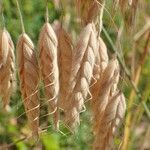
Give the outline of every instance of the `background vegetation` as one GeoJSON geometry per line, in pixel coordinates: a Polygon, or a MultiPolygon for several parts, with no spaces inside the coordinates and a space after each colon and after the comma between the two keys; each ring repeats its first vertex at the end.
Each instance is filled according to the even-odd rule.
{"type": "MultiPolygon", "coordinates": [[[[150,145],[147,138],[150,137],[150,94],[150,46],[149,42],[150,38],[150,0],[139,0],[136,9],[136,15],[132,12],[133,10],[129,7],[125,13],[118,7],[115,11],[112,1],[107,0],[103,18],[104,28],[101,35],[107,45],[110,58],[115,51],[117,51],[124,67],[121,70],[121,80],[120,87],[125,93],[126,99],[128,106],[125,120],[119,132],[118,136],[115,140],[116,148],[120,145],[124,135],[131,134],[127,140],[128,149],[132,150],[143,149],[150,149],[150,145]],[[130,80],[125,72],[126,68],[130,73],[130,80]]],[[[74,135],[65,128],[61,122],[61,131],[64,133],[56,133],[51,126],[50,122],[45,122],[49,117],[41,119],[41,127],[50,126],[47,132],[41,133],[39,141],[35,143],[35,141],[26,138],[29,134],[30,130],[28,129],[26,116],[25,116],[19,88],[17,88],[17,90],[12,97],[10,103],[10,112],[5,112],[2,108],[2,101],[0,101],[0,148],[5,145],[10,146],[10,149],[27,150],[27,149],[66,150],[87,150],[91,148],[93,138],[92,131],[92,123],[90,117],[90,109],[81,115],[81,124],[78,131],[74,135]]],[[[21,0],[20,4],[23,15],[26,31],[37,46],[40,29],[44,23],[45,9],[45,4],[43,0],[21,0]]],[[[62,6],[58,7],[55,4],[53,0],[49,0],[49,15],[51,24],[55,20],[61,19],[64,26],[72,36],[75,42],[76,38],[81,29],[77,16],[74,3],[70,0],[62,0],[62,6]]],[[[5,22],[6,27],[10,33],[16,46],[17,39],[21,32],[20,22],[15,0],[3,0],[4,16],[5,20],[4,22],[2,16],[0,20],[1,26],[5,22]]],[[[46,108],[41,110],[45,112],[46,108]]],[[[19,81],[17,86],[19,87],[19,81]]],[[[42,94],[42,88],[41,90],[41,96],[42,94]]]]}

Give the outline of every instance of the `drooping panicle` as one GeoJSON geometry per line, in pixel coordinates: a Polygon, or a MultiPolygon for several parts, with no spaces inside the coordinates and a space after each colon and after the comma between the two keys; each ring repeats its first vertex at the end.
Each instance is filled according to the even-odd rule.
{"type": "Polygon", "coordinates": [[[94,55],[97,48],[96,43],[96,36],[94,31],[93,30],[93,24],[88,24],[82,31],[74,51],[73,58],[71,74],[70,82],[70,86],[66,100],[68,101],[68,105],[65,107],[66,123],[69,126],[73,128],[75,128],[79,123],[79,114],[82,110],[83,112],[84,105],[84,101],[91,99],[91,96],[89,88],[91,83],[91,80],[93,76],[93,72],[95,61],[95,57],[94,55]]]}
{"type": "Polygon", "coordinates": [[[45,23],[42,28],[39,39],[39,60],[41,79],[43,80],[45,89],[45,93],[47,101],[47,103],[49,107],[49,111],[54,114],[54,123],[57,130],[59,125],[58,118],[58,103],[59,85],[59,79],[58,60],[58,53],[57,51],[58,43],[56,35],[54,31],[49,23],[45,23]]]}
{"type": "Polygon", "coordinates": [[[36,57],[36,54],[33,43],[32,42],[28,35],[26,33],[22,33],[24,34],[21,34],[18,40],[17,47],[17,61],[19,74],[20,84],[20,89],[22,94],[23,100],[24,105],[26,114],[28,119],[29,124],[32,131],[33,136],[38,136],[39,118],[39,108],[40,106],[38,98],[38,86],[39,78],[38,69],[38,65],[36,57]]]}
{"type": "Polygon", "coordinates": [[[59,71],[60,89],[59,106],[62,109],[64,109],[68,102],[66,101],[65,100],[66,97],[68,93],[69,87],[70,89],[70,84],[69,80],[70,80],[72,64],[73,46],[71,38],[69,35],[62,26],[59,22],[56,24],[55,25],[55,30],[58,40],[58,57],[59,71]]]}
{"type": "Polygon", "coordinates": [[[7,107],[9,104],[10,97],[15,90],[16,84],[15,84],[16,79],[15,70],[15,62],[14,49],[14,45],[10,36],[10,35],[6,29],[3,29],[0,34],[0,96],[1,96],[3,100],[4,108],[7,109],[7,107]]]}

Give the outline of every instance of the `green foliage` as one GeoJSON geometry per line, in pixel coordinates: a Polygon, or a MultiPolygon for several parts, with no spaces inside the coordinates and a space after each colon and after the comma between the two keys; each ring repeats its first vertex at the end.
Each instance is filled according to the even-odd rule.
{"type": "Polygon", "coordinates": [[[41,138],[41,140],[44,145],[45,150],[59,150],[60,149],[59,146],[59,136],[56,134],[46,133],[48,134],[42,134],[40,138],[41,138]]]}

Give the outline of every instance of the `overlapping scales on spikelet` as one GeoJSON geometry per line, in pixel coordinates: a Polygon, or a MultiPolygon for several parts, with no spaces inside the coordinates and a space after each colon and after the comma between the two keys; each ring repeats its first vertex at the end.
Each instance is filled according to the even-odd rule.
{"type": "Polygon", "coordinates": [[[100,10],[101,6],[97,0],[76,0],[76,4],[77,10],[79,14],[78,14],[81,19],[83,25],[88,25],[86,24],[93,22],[91,21],[95,21],[97,17],[100,10]]]}
{"type": "Polygon", "coordinates": [[[7,30],[5,29],[3,29],[0,34],[0,96],[1,96],[3,100],[4,108],[8,108],[7,107],[9,103],[10,97],[14,91],[15,89],[15,79],[16,81],[15,74],[15,61],[14,50],[14,46],[10,36],[7,30]]]}
{"type": "Polygon", "coordinates": [[[9,41],[7,40],[9,40],[5,29],[1,31],[0,36],[0,46],[1,44],[0,51],[0,68],[3,67],[1,66],[6,64],[6,63],[9,51],[9,41]]]}
{"type": "Polygon", "coordinates": [[[97,97],[98,97],[93,104],[93,113],[94,117],[93,119],[95,123],[94,124],[94,132],[97,132],[98,128],[100,124],[100,123],[99,119],[100,121],[101,115],[102,117],[104,113],[107,105],[108,103],[109,96],[114,80],[115,79],[117,74],[116,65],[116,60],[112,60],[108,65],[102,74],[102,75],[100,79],[99,88],[98,86],[99,91],[97,97]],[[115,77],[114,75],[115,73],[115,77]]]}
{"type": "Polygon", "coordinates": [[[94,149],[107,150],[111,150],[113,146],[113,139],[115,135],[116,131],[122,120],[124,116],[126,107],[125,103],[125,99],[123,93],[117,91],[109,101],[104,114],[100,125],[99,128],[98,136],[96,136],[94,145],[94,149]]]}
{"type": "Polygon", "coordinates": [[[98,50],[96,54],[95,55],[95,60],[96,58],[95,63],[96,61],[94,68],[93,75],[95,79],[95,81],[93,80],[93,86],[91,88],[91,93],[93,98],[92,98],[91,102],[92,108],[95,104],[95,101],[97,101],[99,90],[100,82],[103,71],[104,71],[108,64],[108,58],[107,49],[105,44],[101,38],[99,36],[98,41],[98,50]],[[95,85],[94,83],[95,82],[95,85]]]}
{"type": "Polygon", "coordinates": [[[57,108],[58,103],[59,85],[59,75],[58,66],[57,53],[57,49],[58,43],[57,38],[54,31],[49,23],[45,23],[41,31],[39,41],[39,59],[41,76],[43,81],[44,81],[45,87],[45,92],[47,100],[49,107],[50,112],[53,112],[54,114],[54,123],[57,130],[59,125],[58,118],[58,106],[57,108]]]}
{"type": "Polygon", "coordinates": [[[67,100],[66,102],[65,99],[68,93],[68,91],[70,87],[70,81],[69,83],[71,72],[72,63],[72,59],[73,47],[71,37],[69,35],[63,28],[61,25],[61,24],[58,23],[55,31],[58,39],[58,56],[59,66],[59,70],[60,76],[59,74],[60,84],[60,90],[59,103],[59,107],[62,109],[64,109],[67,104],[67,100]]]}
{"type": "Polygon", "coordinates": [[[70,83],[70,87],[68,93],[69,93],[66,100],[68,103],[68,104],[65,109],[66,124],[71,127],[74,128],[79,124],[79,113],[83,110],[84,106],[84,101],[90,98],[88,98],[86,97],[90,94],[89,89],[93,75],[93,70],[95,62],[95,54],[94,56],[97,47],[96,42],[97,44],[95,32],[93,30],[93,26],[92,24],[88,24],[82,31],[76,46],[73,57],[72,69],[71,74],[70,83]]]}
{"type": "Polygon", "coordinates": [[[119,81],[119,65],[117,60],[115,59],[108,64],[108,65],[102,75],[99,88],[98,98],[93,105],[93,112],[94,130],[95,138],[93,147],[95,150],[97,149],[108,150],[112,148],[113,142],[113,137],[117,128],[118,127],[120,122],[124,115],[126,106],[125,105],[125,99],[123,94],[117,90],[117,85],[119,81]]]}
{"type": "Polygon", "coordinates": [[[19,74],[20,83],[20,87],[23,99],[26,115],[27,115],[29,124],[31,128],[33,136],[38,136],[39,118],[39,106],[38,95],[37,91],[39,79],[38,72],[38,66],[37,62],[36,57],[34,46],[31,40],[28,36],[27,34],[23,33],[19,38],[17,45],[17,59],[19,74]]]}

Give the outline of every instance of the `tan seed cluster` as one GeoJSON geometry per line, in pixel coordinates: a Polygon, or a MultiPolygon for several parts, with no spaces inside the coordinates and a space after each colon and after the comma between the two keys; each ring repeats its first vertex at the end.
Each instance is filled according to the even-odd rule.
{"type": "Polygon", "coordinates": [[[59,125],[58,118],[58,106],[57,100],[58,102],[59,86],[59,80],[58,61],[57,57],[58,53],[57,51],[58,45],[58,41],[54,31],[49,23],[45,23],[43,27],[42,28],[39,39],[39,57],[40,71],[41,77],[44,82],[45,86],[45,92],[47,100],[49,107],[49,111],[54,114],[54,123],[57,130],[59,125]]]}
{"type": "Polygon", "coordinates": [[[68,101],[68,106],[66,106],[65,111],[66,116],[66,120],[65,121],[67,125],[73,127],[71,128],[75,128],[79,123],[79,116],[80,112],[82,112],[84,108],[84,101],[91,99],[90,89],[89,89],[93,75],[93,70],[95,62],[95,52],[97,48],[96,43],[96,36],[93,30],[93,26],[92,24],[88,24],[82,31],[74,51],[72,65],[71,75],[70,82],[70,86],[67,98],[66,99],[67,103],[68,101]]]}
{"type": "Polygon", "coordinates": [[[14,45],[11,39],[10,35],[6,29],[3,29],[0,33],[0,95],[2,98],[5,110],[6,108],[7,110],[7,105],[8,107],[10,97],[15,89],[15,79],[16,81],[15,74],[15,62],[14,49],[14,45]]]}
{"type": "MultiPolygon", "coordinates": [[[[47,21],[42,27],[39,38],[39,56],[38,54],[39,65],[36,56],[36,52],[32,41],[26,33],[22,33],[19,38],[17,45],[17,60],[20,85],[20,89],[22,94],[25,110],[33,136],[38,136],[39,130],[39,126],[40,103],[38,93],[38,88],[39,80],[43,80],[46,101],[50,114],[53,115],[53,120],[55,128],[59,131],[59,109],[63,109],[65,117],[63,121],[72,131],[80,124],[80,113],[85,111],[85,102],[90,100],[91,104],[94,140],[93,147],[94,150],[109,150],[113,148],[113,139],[125,113],[126,105],[124,94],[118,89],[119,78],[120,74],[119,64],[116,58],[109,60],[106,46],[103,40],[100,36],[100,33],[102,29],[102,19],[105,1],[101,0],[76,0],[76,3],[80,18],[84,26],[74,48],[72,39],[60,23],[54,24],[54,30],[48,22],[48,10],[47,13],[47,21]],[[98,18],[99,14],[99,30],[98,33],[93,22],[98,18]]],[[[0,94],[4,102],[4,108],[8,105],[14,84],[15,78],[15,60],[13,43],[8,32],[4,29],[0,34],[0,94]]],[[[135,2],[130,0],[129,2],[131,5],[135,2]]],[[[119,3],[119,0],[114,2],[119,3]]]]}
{"type": "Polygon", "coordinates": [[[87,25],[88,23],[96,20],[99,13],[99,10],[101,6],[97,0],[76,0],[77,11],[79,16],[81,19],[81,21],[83,25],[87,25]]]}
{"type": "Polygon", "coordinates": [[[125,104],[125,100],[124,96],[122,92],[118,91],[117,85],[119,80],[119,68],[118,63],[116,59],[112,60],[111,60],[107,67],[105,69],[101,76],[99,87],[98,89],[99,89],[97,100],[96,99],[93,103],[92,101],[93,113],[93,118],[94,126],[93,128],[95,137],[94,146],[93,144],[94,149],[111,149],[113,145],[112,140],[113,142],[113,137],[115,134],[116,128],[118,127],[119,123],[123,118],[125,111],[126,107],[125,104]]]}
{"type": "Polygon", "coordinates": [[[69,82],[71,74],[72,63],[73,47],[72,41],[71,38],[67,32],[65,31],[60,23],[59,22],[56,26],[55,24],[56,30],[56,32],[55,30],[58,40],[58,56],[59,72],[60,86],[59,103],[59,107],[64,110],[66,105],[67,105],[67,101],[65,101],[66,96],[68,95],[68,91],[70,87],[70,82],[69,82]]]}
{"type": "Polygon", "coordinates": [[[19,37],[17,45],[17,59],[19,74],[20,83],[20,87],[23,99],[23,101],[26,113],[30,127],[31,127],[33,136],[38,136],[39,118],[39,108],[38,91],[37,93],[38,87],[39,78],[38,71],[38,66],[35,51],[34,46],[31,40],[27,34],[24,33],[19,37]]]}

